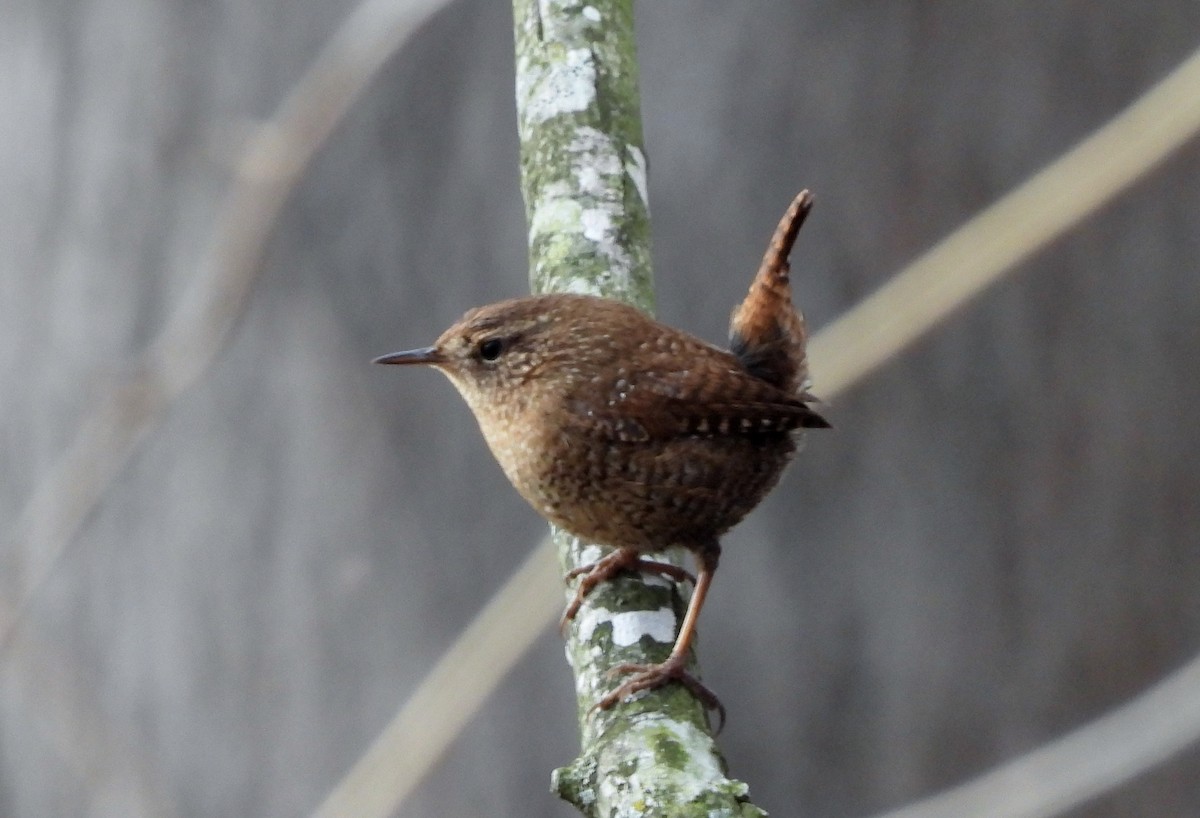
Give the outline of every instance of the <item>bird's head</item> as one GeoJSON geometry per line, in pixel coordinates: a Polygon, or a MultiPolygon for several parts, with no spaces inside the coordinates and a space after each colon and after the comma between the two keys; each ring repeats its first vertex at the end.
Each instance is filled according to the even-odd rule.
{"type": "Polygon", "coordinates": [[[472,309],[443,332],[432,346],[393,353],[375,359],[375,363],[395,365],[429,365],[444,372],[476,413],[530,390],[524,388],[544,382],[547,375],[570,379],[572,369],[580,366],[579,325],[590,309],[594,310],[602,300],[585,296],[543,295],[511,299],[472,309]]]}

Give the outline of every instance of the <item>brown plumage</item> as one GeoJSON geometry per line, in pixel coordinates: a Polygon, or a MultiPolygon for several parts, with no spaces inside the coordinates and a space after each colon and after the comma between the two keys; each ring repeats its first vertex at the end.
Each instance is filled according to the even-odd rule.
{"type": "Polygon", "coordinates": [[[796,448],[796,431],[828,425],[808,404],[805,324],[791,302],[787,256],[813,200],[806,190],[797,196],[780,223],[746,299],[732,314],[729,352],[656,321],[626,303],[584,295],[546,294],[508,300],[470,310],[430,347],[381,357],[379,363],[432,365],[449,376],[474,413],[492,451],[517,491],[545,518],[585,540],[613,546],[618,550],[570,576],[583,577],[563,622],[573,617],[591,589],[620,570],[639,569],[685,577],[677,567],[642,559],[640,554],[680,544],[695,553],[699,568],[691,601],[671,656],[659,666],[621,666],[613,672],[634,674],[596,706],[608,707],[629,694],[679,679],[710,706],[721,709],[715,696],[684,671],[695,622],[719,559],[719,537],[744,517],[775,484],[796,448]]]}

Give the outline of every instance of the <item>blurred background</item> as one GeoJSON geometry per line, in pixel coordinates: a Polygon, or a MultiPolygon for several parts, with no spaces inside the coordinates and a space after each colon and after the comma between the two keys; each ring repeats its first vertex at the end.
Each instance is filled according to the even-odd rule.
{"type": "MultiPolygon", "coordinates": [[[[322,149],[284,210],[243,316],[212,369],[146,438],[37,593],[0,659],[0,816],[294,816],[307,814],[375,736],[429,667],[545,531],[494,465],[467,409],[440,375],[369,367],[372,356],[426,343],[468,307],[528,290],[512,84],[511,12],[506,4],[459,0],[435,17],[383,72],[322,149]]],[[[703,669],[731,713],[721,741],[734,775],[772,815],[856,816],[896,806],[991,768],[1109,710],[1200,652],[1200,143],[1194,143],[876,375],[826,407],[836,431],[810,436],[808,448],[763,507],[733,533],[702,623],[703,669]]],[[[786,202],[805,185],[819,197],[794,259],[800,298],[814,328],[829,323],[912,258],[1107,120],[1200,44],[1200,3],[1002,2],[708,3],[641,3],[638,29],[659,317],[719,342],[786,202]]],[[[252,125],[270,116],[353,3],[268,0],[5,0],[0,50],[0,517],[10,529],[98,401],[156,335],[204,263],[235,158],[252,125]]],[[[572,687],[558,635],[550,628],[401,812],[413,816],[574,815],[548,792],[549,773],[578,752],[572,687]]],[[[1070,816],[1193,816],[1200,813],[1200,748],[1194,748],[1070,816]]]]}

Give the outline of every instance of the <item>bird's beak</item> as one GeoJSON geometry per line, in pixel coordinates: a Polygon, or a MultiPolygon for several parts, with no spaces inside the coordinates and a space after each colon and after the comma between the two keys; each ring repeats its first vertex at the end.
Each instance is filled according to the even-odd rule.
{"type": "Polygon", "coordinates": [[[407,365],[415,364],[428,365],[436,365],[445,361],[444,357],[436,347],[432,346],[393,353],[376,358],[371,362],[376,364],[407,365]]]}

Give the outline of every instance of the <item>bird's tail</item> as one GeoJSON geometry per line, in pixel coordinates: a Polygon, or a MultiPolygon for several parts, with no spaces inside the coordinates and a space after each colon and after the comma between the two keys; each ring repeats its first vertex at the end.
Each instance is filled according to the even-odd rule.
{"type": "Polygon", "coordinates": [[[761,265],[745,299],[732,313],[730,328],[730,349],[752,374],[789,393],[807,396],[808,380],[806,345],[807,335],[803,316],[792,304],[788,257],[801,227],[812,207],[814,197],[805,189],[797,195],[780,221],[762,261],[761,265]]]}

